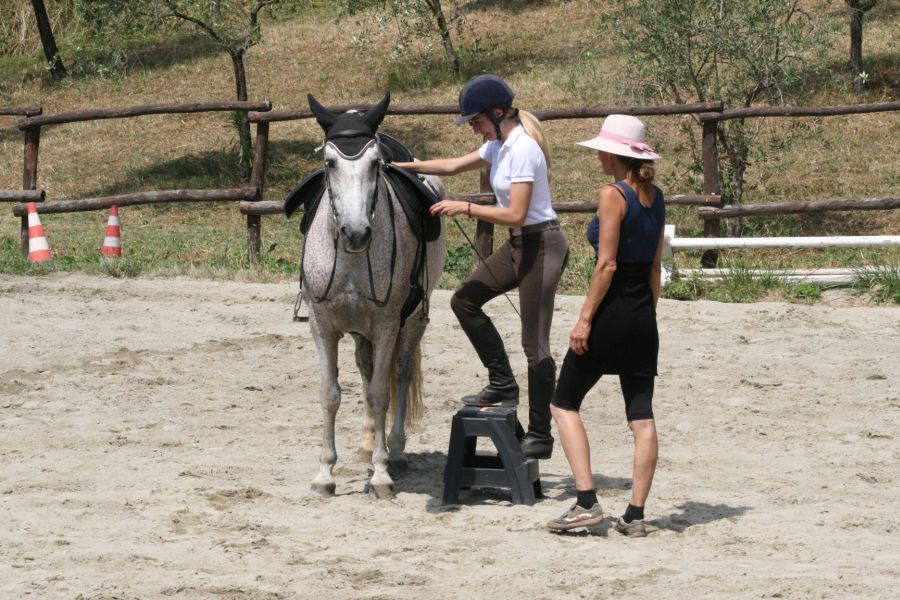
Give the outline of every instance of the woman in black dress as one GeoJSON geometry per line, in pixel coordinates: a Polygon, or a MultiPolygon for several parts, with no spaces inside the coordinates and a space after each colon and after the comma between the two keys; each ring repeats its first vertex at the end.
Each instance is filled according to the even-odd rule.
{"type": "Polygon", "coordinates": [[[614,527],[628,536],[645,536],[643,509],[649,493],[657,461],[658,447],[652,401],[659,343],[656,319],[656,307],[660,293],[661,259],[665,213],[663,194],[653,183],[654,161],[660,158],[644,141],[645,127],[639,119],[624,115],[611,115],[605,120],[598,137],[578,144],[595,150],[605,173],[615,177],[616,183],[604,186],[599,193],[599,241],[597,262],[579,318],[570,335],[570,346],[561,369],[551,409],[566,456],[573,471],[577,494],[576,504],[560,517],[547,523],[551,530],[564,530],[599,524],[605,519],[596,495],[591,468],[589,442],[579,412],[583,398],[603,374],[617,374],[620,379],[629,427],[633,433],[635,445],[631,502],[614,527]]]}

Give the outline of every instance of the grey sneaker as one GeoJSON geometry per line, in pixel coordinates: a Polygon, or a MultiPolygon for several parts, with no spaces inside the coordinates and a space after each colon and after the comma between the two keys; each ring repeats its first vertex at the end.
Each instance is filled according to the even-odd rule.
{"type": "Polygon", "coordinates": [[[614,527],[619,533],[629,537],[645,537],[646,535],[644,520],[634,520],[627,524],[622,517],[619,517],[614,527]]]}
{"type": "Polygon", "coordinates": [[[567,511],[559,517],[548,522],[547,527],[552,530],[564,531],[581,527],[586,527],[602,523],[604,519],[603,511],[599,503],[595,503],[590,509],[586,509],[575,504],[572,508],[567,511]]]}

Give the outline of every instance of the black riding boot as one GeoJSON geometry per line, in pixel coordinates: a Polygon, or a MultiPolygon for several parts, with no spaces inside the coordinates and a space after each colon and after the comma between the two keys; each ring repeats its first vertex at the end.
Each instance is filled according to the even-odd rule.
{"type": "Polygon", "coordinates": [[[488,370],[489,378],[489,384],[476,394],[464,396],[461,401],[468,406],[489,406],[496,405],[513,406],[518,405],[519,389],[514,376],[501,338],[492,323],[489,321],[470,330],[465,330],[481,361],[488,370]]]}
{"type": "Polygon", "coordinates": [[[551,435],[551,420],[550,405],[555,389],[555,376],[556,372],[554,360],[548,357],[543,360],[535,367],[529,367],[528,372],[529,418],[528,430],[521,443],[522,451],[526,457],[541,459],[547,459],[551,457],[554,439],[551,435]]]}

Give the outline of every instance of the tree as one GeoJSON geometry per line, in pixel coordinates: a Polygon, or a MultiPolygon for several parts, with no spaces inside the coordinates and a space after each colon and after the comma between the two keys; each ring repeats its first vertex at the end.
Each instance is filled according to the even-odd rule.
{"type": "Polygon", "coordinates": [[[43,0],[32,0],[32,4],[34,11],[37,25],[44,53],[49,65],[51,74],[55,80],[62,80],[66,75],[66,69],[62,61],[53,33],[49,17],[43,0]]]}
{"type": "Polygon", "coordinates": [[[400,36],[394,48],[408,46],[409,40],[414,37],[423,38],[431,36],[436,29],[443,47],[454,73],[460,74],[460,60],[451,38],[451,24],[461,24],[461,13],[457,10],[449,21],[445,15],[441,0],[343,0],[345,13],[352,14],[374,8],[379,8],[388,12],[396,21],[400,29],[400,36]]]}
{"type": "MultiPolygon", "coordinates": [[[[800,10],[795,0],[613,0],[614,10],[602,16],[601,26],[622,52],[634,78],[640,78],[645,88],[662,100],[677,103],[723,101],[728,108],[745,107],[760,103],[784,104],[786,100],[799,98],[809,62],[827,49],[827,36],[822,35],[822,25],[800,10]]],[[[744,177],[756,132],[739,119],[719,123],[720,154],[727,160],[721,165],[723,202],[740,203],[744,187],[744,177]]]]}
{"type": "MultiPolygon", "coordinates": [[[[261,32],[259,22],[260,11],[266,7],[279,3],[283,0],[155,0],[161,17],[176,18],[191,24],[203,33],[211,38],[228,53],[232,61],[237,101],[244,101],[248,100],[248,91],[246,71],[243,59],[247,50],[261,41],[261,32]]],[[[242,180],[249,180],[252,149],[249,124],[245,113],[236,113],[236,125],[238,130],[240,147],[240,172],[242,180]]]]}
{"type": "Polygon", "coordinates": [[[436,23],[442,39],[442,43],[455,73],[459,74],[460,70],[460,60],[453,46],[449,30],[446,19],[444,15],[440,0],[425,0],[426,4],[431,11],[436,23]]]}
{"type": "Polygon", "coordinates": [[[845,0],[850,9],[850,62],[853,75],[857,83],[857,88],[860,92],[866,83],[866,75],[863,67],[862,54],[863,28],[863,21],[865,14],[875,6],[878,0],[845,0]]]}

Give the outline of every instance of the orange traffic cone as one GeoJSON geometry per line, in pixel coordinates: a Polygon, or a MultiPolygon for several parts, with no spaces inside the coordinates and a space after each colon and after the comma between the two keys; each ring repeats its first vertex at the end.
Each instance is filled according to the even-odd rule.
{"type": "Polygon", "coordinates": [[[51,255],[48,242],[37,212],[36,204],[32,202],[28,204],[28,233],[29,261],[33,263],[43,263],[51,260],[51,255]]]}
{"type": "Polygon", "coordinates": [[[117,206],[112,204],[106,228],[106,232],[102,247],[102,253],[104,257],[109,258],[121,257],[120,232],[117,206]]]}

